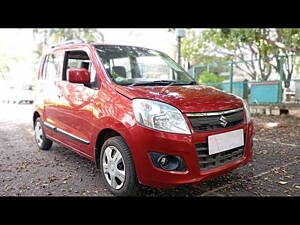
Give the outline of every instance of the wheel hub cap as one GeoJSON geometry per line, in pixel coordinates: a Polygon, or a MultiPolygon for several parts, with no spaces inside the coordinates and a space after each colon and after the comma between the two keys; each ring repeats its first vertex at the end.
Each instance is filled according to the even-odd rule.
{"type": "Polygon", "coordinates": [[[43,134],[42,127],[40,122],[37,122],[35,128],[35,137],[38,145],[41,146],[41,145],[43,141],[43,134]]]}
{"type": "Polygon", "coordinates": [[[109,146],[104,150],[103,159],[103,165],[102,165],[105,177],[110,186],[115,189],[119,189],[124,185],[125,179],[125,166],[123,158],[121,154],[117,148],[113,146],[109,146]]]}

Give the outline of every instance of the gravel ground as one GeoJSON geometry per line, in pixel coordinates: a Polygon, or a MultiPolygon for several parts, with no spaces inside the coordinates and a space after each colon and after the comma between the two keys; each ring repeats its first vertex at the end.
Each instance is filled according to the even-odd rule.
{"type": "MultiPolygon", "coordinates": [[[[112,196],[109,191],[105,189],[94,163],[57,144],[53,144],[51,151],[39,151],[34,141],[32,125],[32,105],[22,105],[0,104],[0,140],[2,144],[0,148],[0,196],[112,196]]],[[[255,127],[254,146],[254,159],[252,163],[238,168],[227,174],[205,182],[193,185],[182,185],[174,189],[159,189],[142,186],[139,195],[144,196],[242,196],[300,196],[300,118],[284,115],[280,116],[254,116],[255,127]]]]}

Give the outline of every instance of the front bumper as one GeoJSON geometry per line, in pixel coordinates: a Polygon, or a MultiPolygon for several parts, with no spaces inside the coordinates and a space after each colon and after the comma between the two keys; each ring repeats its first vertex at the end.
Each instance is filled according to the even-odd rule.
{"type": "Polygon", "coordinates": [[[196,183],[224,174],[252,160],[252,147],[253,125],[252,120],[249,124],[243,123],[242,125],[211,132],[193,132],[192,135],[174,134],[162,132],[147,128],[137,125],[131,128],[131,137],[128,144],[132,152],[138,179],[144,185],[161,188],[171,188],[181,184],[196,183]],[[206,170],[200,170],[199,161],[196,149],[196,144],[203,143],[207,143],[208,137],[210,135],[236,130],[237,129],[244,129],[245,139],[245,144],[243,156],[236,160],[218,167],[206,170]],[[154,166],[150,157],[149,152],[156,152],[179,156],[182,157],[188,170],[184,172],[165,171],[154,166]]]}

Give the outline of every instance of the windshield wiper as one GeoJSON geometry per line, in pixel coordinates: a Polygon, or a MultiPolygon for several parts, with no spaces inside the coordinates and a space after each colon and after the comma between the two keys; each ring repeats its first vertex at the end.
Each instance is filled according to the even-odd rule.
{"type": "Polygon", "coordinates": [[[197,82],[193,80],[194,81],[187,82],[189,83],[183,82],[177,82],[169,84],[168,86],[179,85],[196,85],[197,83],[197,82]]]}
{"type": "Polygon", "coordinates": [[[156,80],[158,81],[153,81],[145,82],[135,83],[128,86],[146,86],[161,85],[170,85],[178,82],[170,80],[156,80]]]}
{"type": "Polygon", "coordinates": [[[194,80],[187,83],[188,82],[181,82],[169,80],[159,80],[155,81],[143,82],[131,84],[128,86],[147,86],[164,85],[168,86],[183,85],[195,85],[198,83],[195,81],[194,80]]]}

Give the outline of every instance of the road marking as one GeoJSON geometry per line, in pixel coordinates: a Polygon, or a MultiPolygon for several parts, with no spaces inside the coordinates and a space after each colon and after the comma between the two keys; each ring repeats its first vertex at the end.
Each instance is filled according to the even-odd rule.
{"type": "Polygon", "coordinates": [[[276,167],[275,167],[272,169],[261,173],[251,177],[246,180],[245,179],[230,183],[220,187],[214,189],[206,192],[200,195],[201,196],[206,196],[212,194],[218,195],[219,196],[223,196],[214,192],[216,192],[221,190],[243,182],[249,180],[250,180],[263,176],[279,169],[284,168],[289,166],[300,162],[300,160],[295,160],[297,161],[290,162],[282,166],[276,167]]]}
{"type": "Polygon", "coordinates": [[[278,142],[277,142],[267,139],[261,139],[253,138],[254,141],[271,142],[269,143],[278,144],[285,145],[295,147],[297,147],[299,145],[293,144],[278,142]]]}

